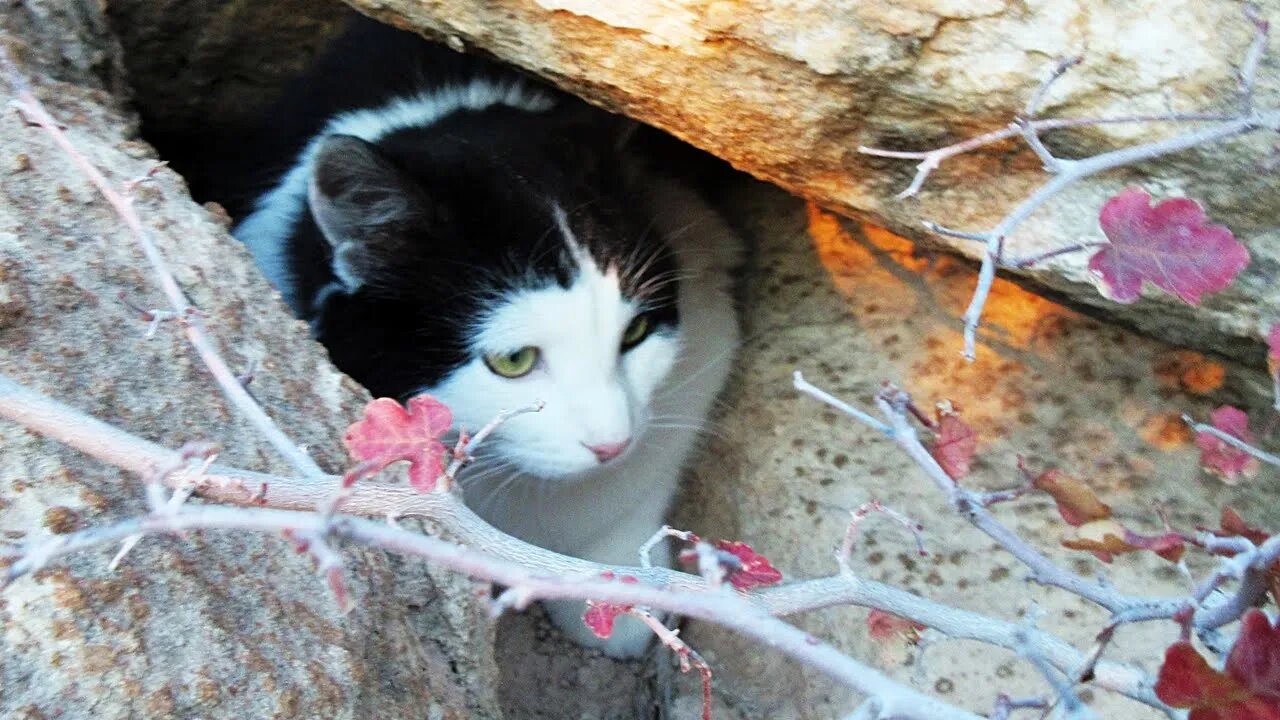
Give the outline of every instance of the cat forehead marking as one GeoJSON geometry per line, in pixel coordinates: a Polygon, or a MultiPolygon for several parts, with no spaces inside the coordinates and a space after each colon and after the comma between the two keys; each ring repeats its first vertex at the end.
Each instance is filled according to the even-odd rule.
{"type": "Polygon", "coordinates": [[[620,287],[617,268],[612,266],[603,267],[577,238],[569,224],[567,215],[560,204],[554,203],[552,209],[553,216],[571,256],[578,265],[581,272],[595,270],[592,274],[606,278],[611,279],[615,294],[620,294],[620,287]]]}
{"type": "Polygon", "coordinates": [[[481,344],[490,348],[515,348],[528,343],[563,343],[586,356],[601,355],[593,360],[604,361],[616,354],[616,338],[634,313],[633,303],[623,295],[617,268],[602,268],[575,236],[563,208],[556,204],[552,208],[553,217],[567,247],[578,266],[578,271],[568,288],[554,285],[519,293],[490,317],[479,338],[481,344]],[[609,351],[597,353],[592,350],[609,351]]]}

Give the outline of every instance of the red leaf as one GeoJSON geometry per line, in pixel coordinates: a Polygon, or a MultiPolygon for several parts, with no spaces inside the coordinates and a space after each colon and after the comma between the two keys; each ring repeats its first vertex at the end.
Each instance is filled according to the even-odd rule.
{"type": "Polygon", "coordinates": [[[766,557],[757,553],[748,545],[742,542],[720,540],[715,543],[716,549],[736,557],[740,563],[738,567],[729,568],[727,579],[738,590],[748,590],[756,587],[776,584],[782,580],[782,574],[774,568],[766,557]]]}
{"type": "Polygon", "coordinates": [[[1174,707],[1190,709],[1189,720],[1280,720],[1280,626],[1273,627],[1263,612],[1253,609],[1244,616],[1241,633],[1226,662],[1225,672],[1214,670],[1189,642],[1181,641],[1168,648],[1155,688],[1158,699],[1174,707]]]}
{"type": "Polygon", "coordinates": [[[971,468],[971,462],[977,447],[977,435],[956,413],[945,410],[939,410],[936,432],[937,437],[930,451],[944,471],[954,480],[958,481],[967,475],[971,468]]]}
{"type": "Polygon", "coordinates": [[[1177,533],[1169,532],[1154,536],[1148,536],[1133,532],[1116,520],[1109,518],[1103,518],[1083,523],[1076,529],[1075,536],[1061,542],[1067,548],[1091,552],[1104,562],[1111,563],[1114,555],[1146,550],[1151,551],[1167,561],[1176,562],[1180,559],[1185,551],[1185,543],[1177,533]]]}
{"type": "Polygon", "coordinates": [[[1060,514],[1067,523],[1073,526],[1079,526],[1091,521],[1104,519],[1111,517],[1111,508],[1100,500],[1086,484],[1079,480],[1065,475],[1056,470],[1051,469],[1043,473],[1033,481],[1033,486],[1051,495],[1054,499],[1060,514]]]}
{"type": "Polygon", "coordinates": [[[1250,260],[1248,251],[1225,226],[1208,224],[1204,211],[1196,201],[1186,198],[1170,198],[1150,207],[1151,197],[1139,188],[1127,188],[1107,201],[1099,213],[1100,224],[1110,243],[1090,258],[1089,269],[1100,276],[1104,285],[1104,294],[1119,303],[1132,303],[1138,298],[1144,280],[1193,305],[1198,304],[1203,294],[1220,291],[1229,285],[1250,260]]]}
{"type": "MultiPolygon", "coordinates": [[[[1221,476],[1224,482],[1234,485],[1240,475],[1250,476],[1257,470],[1258,461],[1247,453],[1208,433],[1197,433],[1196,442],[1201,451],[1201,465],[1208,470],[1221,476]]],[[[1230,406],[1222,406],[1210,415],[1211,425],[1215,428],[1247,443],[1252,443],[1253,435],[1248,426],[1248,416],[1243,410],[1230,406]]]]}
{"type": "Polygon", "coordinates": [[[1236,511],[1232,507],[1227,507],[1222,510],[1220,520],[1221,530],[1209,530],[1215,535],[1221,537],[1243,537],[1256,545],[1260,545],[1270,538],[1271,534],[1257,527],[1251,525],[1236,511]]]}
{"type": "Polygon", "coordinates": [[[1276,718],[1280,718],[1280,620],[1273,626],[1265,613],[1254,608],[1243,617],[1241,633],[1228,657],[1225,669],[1228,675],[1237,679],[1258,698],[1264,700],[1276,718]]]}
{"type": "MultiPolygon", "coordinates": [[[[582,620],[594,634],[602,639],[607,639],[611,636],[616,618],[620,615],[628,613],[634,606],[587,600],[587,607],[582,620]]],[[[634,584],[639,582],[635,576],[623,576],[618,578],[621,583],[634,584]]],[[[606,571],[601,576],[607,579],[614,579],[614,573],[606,571]]]]}
{"type": "Polygon", "coordinates": [[[1175,563],[1180,560],[1185,551],[1185,542],[1177,532],[1167,532],[1161,535],[1147,536],[1135,533],[1126,529],[1125,542],[1135,549],[1148,550],[1167,561],[1175,563]]]}
{"type": "Polygon", "coordinates": [[[919,639],[919,634],[926,626],[878,609],[872,609],[867,618],[866,622],[871,638],[881,642],[901,638],[913,643],[919,639]]]}
{"type": "Polygon", "coordinates": [[[362,464],[362,469],[369,473],[376,472],[397,461],[405,460],[410,462],[409,477],[411,485],[420,492],[431,492],[442,472],[446,449],[439,439],[452,425],[452,414],[448,407],[429,395],[419,395],[409,399],[407,409],[391,398],[378,398],[366,405],[364,419],[350,425],[344,437],[344,442],[352,456],[362,464]]]}

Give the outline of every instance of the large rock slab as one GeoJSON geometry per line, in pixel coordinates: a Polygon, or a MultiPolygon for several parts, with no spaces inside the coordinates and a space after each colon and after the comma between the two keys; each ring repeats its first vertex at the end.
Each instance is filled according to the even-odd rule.
{"type": "MultiPolygon", "coordinates": [[[[719,417],[709,426],[709,451],[691,474],[672,523],[707,537],[747,540],[793,580],[835,574],[832,551],[842,540],[850,511],[875,498],[922,523],[927,557],[918,557],[912,537],[894,523],[874,516],[865,522],[852,563],[858,573],[945,603],[1012,621],[1040,612],[1038,625],[1087,650],[1108,614],[1080,598],[1027,582],[1028,570],[953,512],[926,477],[897,447],[871,430],[791,389],[792,371],[866,410],[885,379],[907,388],[925,409],[943,398],[952,400],[979,435],[977,462],[965,485],[985,489],[1017,486],[1019,455],[1037,470],[1053,466],[1084,480],[1131,526],[1153,533],[1162,527],[1155,509],[1163,506],[1177,529],[1216,525],[1222,506],[1233,506],[1263,527],[1280,528],[1280,509],[1272,499],[1280,479],[1272,466],[1233,488],[1200,469],[1198,452],[1179,415],[1204,418],[1222,403],[1246,408],[1265,448],[1280,442],[1265,372],[1212,359],[1098,321],[1001,280],[995,286],[990,313],[991,349],[969,364],[955,354],[971,274],[952,256],[919,254],[910,242],[872,226],[843,219],[760,183],[728,183],[719,201],[758,248],[746,302],[744,345],[719,417]]],[[[998,691],[1020,696],[1048,693],[1043,680],[1015,653],[963,640],[937,641],[915,659],[901,647],[870,639],[863,608],[832,608],[793,619],[816,636],[918,688],[982,714],[989,713],[998,691]]],[[[714,668],[716,698],[744,718],[844,718],[856,702],[845,688],[747,639],[694,621],[682,633],[714,668]]],[[[1047,496],[1034,494],[994,509],[1001,520],[1056,561],[1086,578],[1103,571],[1124,592],[1156,596],[1183,596],[1190,585],[1174,566],[1149,554],[1118,557],[1110,566],[1059,546],[1068,529],[1047,496]]],[[[1155,674],[1166,647],[1178,637],[1176,623],[1160,622],[1125,627],[1106,659],[1133,663],[1155,674]]],[[[1163,713],[1086,685],[1083,689],[1100,718],[1159,720],[1163,713]]],[[[677,718],[697,718],[698,678],[684,676],[676,696],[677,718]]],[[[1196,579],[1202,577],[1213,562],[1193,551],[1186,555],[1196,579]]]]}
{"type": "MultiPolygon", "coordinates": [[[[360,10],[464,47],[487,51],[613,110],[663,128],[746,171],[837,210],[974,258],[977,244],[929,235],[920,228],[923,218],[970,231],[987,229],[1046,177],[1033,153],[1013,140],[946,163],[915,200],[893,199],[912,179],[913,163],[868,157],[857,152],[859,144],[914,150],[944,145],[1009,123],[1056,59],[1083,54],[1084,62],[1053,87],[1043,111],[1054,116],[1095,116],[1190,111],[1231,112],[1236,106],[1236,70],[1254,30],[1235,0],[1056,1],[852,0],[501,0],[479,3],[456,0],[349,0],[360,10]]],[[[1032,217],[1008,243],[1017,258],[1102,236],[1095,221],[1102,202],[1125,184],[1140,183],[1157,195],[1185,195],[1201,199],[1215,219],[1230,226],[1252,251],[1255,261],[1233,287],[1194,309],[1158,294],[1127,308],[1103,301],[1091,284],[1082,254],[1061,257],[1024,276],[1153,334],[1255,360],[1262,329],[1280,316],[1280,294],[1274,281],[1280,259],[1280,174],[1261,171],[1256,162],[1270,152],[1275,133],[1257,135],[1080,183],[1032,217]]],[[[1185,127],[1123,125],[1051,135],[1048,142],[1060,155],[1081,155],[1169,135],[1185,127]]],[[[1275,105],[1280,83],[1280,63],[1272,56],[1260,71],[1258,101],[1275,105]]],[[[1280,19],[1280,0],[1257,2],[1274,27],[1280,19]]]]}
{"type": "MultiPolygon", "coordinates": [[[[380,552],[354,550],[349,554],[357,608],[345,617],[317,578],[310,560],[281,538],[207,532],[183,539],[146,538],[116,572],[107,569],[110,553],[84,553],[13,583],[0,596],[0,715],[7,718],[386,717],[499,718],[491,625],[471,583],[415,563],[393,563],[380,552]]],[[[175,448],[192,439],[216,442],[227,463],[268,471],[289,472],[247,423],[229,409],[175,323],[146,338],[146,324],[116,296],[146,308],[163,304],[144,258],[111,209],[43,130],[27,126],[14,111],[0,114],[0,368],[16,380],[155,442],[175,448]]],[[[140,212],[195,306],[202,310],[233,367],[258,367],[252,391],[290,434],[330,472],[347,462],[338,438],[368,397],[334,369],[302,325],[289,317],[245,252],[216,217],[191,201],[179,175],[160,169],[134,191],[140,212]]],[[[120,104],[124,91],[121,55],[96,2],[22,0],[0,13],[0,47],[5,48],[84,154],[116,183],[147,176],[159,162],[150,148],[135,139],[137,122],[120,104]]],[[[144,513],[141,481],[7,422],[0,422],[0,530],[5,541],[33,540],[144,513]]]]}

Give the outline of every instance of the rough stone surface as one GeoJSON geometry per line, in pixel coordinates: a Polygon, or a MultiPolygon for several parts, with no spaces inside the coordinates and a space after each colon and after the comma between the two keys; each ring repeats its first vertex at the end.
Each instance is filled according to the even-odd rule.
{"type": "MultiPolygon", "coordinates": [[[[924,236],[921,219],[970,230],[987,229],[1046,177],[1033,154],[1012,141],[945,164],[916,200],[893,199],[911,181],[912,162],[869,158],[855,151],[860,144],[907,150],[929,149],[1003,126],[1014,118],[1055,58],[1083,55],[1085,62],[1055,85],[1043,112],[1056,116],[1092,116],[1179,111],[1230,111],[1235,101],[1235,68],[1251,38],[1251,27],[1234,0],[1057,1],[853,0],[502,0],[480,3],[451,0],[350,0],[354,7],[460,45],[489,51],[609,108],[663,128],[757,176],[835,209],[973,257],[975,243],[924,236]]],[[[1101,236],[1095,219],[1103,200],[1127,184],[1140,183],[1158,196],[1185,195],[1200,199],[1249,246],[1255,261],[1232,288],[1193,309],[1156,293],[1133,307],[1109,305],[1092,286],[1082,254],[1061,257],[1025,276],[1153,334],[1257,361],[1263,329],[1280,316],[1280,296],[1273,281],[1280,263],[1280,174],[1259,171],[1257,160],[1269,154],[1275,133],[1258,135],[1087,181],[1069,190],[1025,224],[1007,244],[1012,257],[1024,257],[1101,236]]],[[[1181,128],[1124,125],[1048,136],[1048,145],[1063,156],[1078,156],[1166,135],[1181,128]]],[[[1259,101],[1274,107],[1280,94],[1280,62],[1273,53],[1260,72],[1259,101]]],[[[1280,22],[1280,1],[1257,2],[1274,27],[1280,22]]]]}
{"type": "Polygon", "coordinates": [[[225,127],[267,105],[280,85],[304,69],[328,39],[340,30],[349,11],[341,3],[310,0],[285,0],[274,2],[212,2],[204,0],[111,0],[106,6],[107,17],[128,52],[124,60],[139,110],[148,128],[161,132],[187,132],[214,127],[225,127]]]}
{"type": "MultiPolygon", "coordinates": [[[[359,607],[343,617],[306,559],[279,538],[204,532],[185,539],[145,539],[114,573],[106,569],[111,551],[85,553],[16,582],[0,598],[0,716],[12,718],[385,717],[497,718],[491,630],[469,582],[434,576],[421,564],[394,565],[378,552],[349,550],[351,585],[359,607]]],[[[162,326],[151,340],[144,337],[146,326],[116,295],[144,308],[163,304],[141,254],[110,208],[42,131],[0,112],[0,372],[151,440],[176,448],[191,439],[218,442],[225,462],[263,470],[288,471],[250,427],[229,409],[176,326],[162,326]]],[[[297,441],[306,445],[325,469],[339,470],[347,460],[337,439],[367,398],[361,389],[335,371],[301,324],[294,322],[217,218],[192,202],[176,173],[162,169],[136,190],[136,204],[193,303],[203,310],[231,365],[242,369],[257,361],[253,392],[297,441]]],[[[0,18],[0,40],[78,147],[117,184],[146,175],[158,162],[149,147],[134,138],[136,121],[119,106],[120,54],[95,3],[31,0],[9,5],[0,18]]],[[[145,507],[139,480],[5,422],[0,422],[0,533],[5,541],[35,540],[141,513],[145,507]]]]}
{"type": "MultiPolygon", "coordinates": [[[[948,255],[921,253],[911,243],[872,226],[841,219],[763,185],[747,183],[726,189],[719,202],[758,246],[745,311],[746,339],[721,415],[711,427],[707,457],[692,473],[672,523],[708,537],[747,540],[793,580],[836,573],[831,553],[843,537],[849,511],[874,498],[921,521],[929,557],[919,558],[910,535],[884,518],[870,518],[853,558],[857,571],[937,600],[1016,621],[1037,605],[1041,626],[1086,649],[1107,617],[1080,598],[1026,584],[1026,569],[949,511],[940,494],[899,450],[867,429],[791,389],[792,370],[865,409],[886,378],[911,391],[923,408],[945,398],[953,400],[981,438],[976,464],[965,485],[989,489],[1017,485],[1016,457],[1023,454],[1033,469],[1056,467],[1088,482],[1127,524],[1153,533],[1162,527],[1153,507],[1163,506],[1178,529],[1214,524],[1223,505],[1232,505],[1264,527],[1280,528],[1280,511],[1272,499],[1280,482],[1274,467],[1233,488],[1200,470],[1192,437],[1178,419],[1183,411],[1202,418],[1226,402],[1246,408],[1264,447],[1276,447],[1277,433],[1267,377],[1253,368],[1219,361],[1108,326],[1005,282],[997,282],[989,314],[993,339],[972,365],[956,357],[962,301],[973,277],[966,264],[948,255]]],[[[998,691],[1017,696],[1047,692],[1039,677],[1015,654],[963,640],[934,643],[916,664],[902,647],[880,645],[868,637],[862,608],[823,610],[796,620],[810,632],[916,686],[980,713],[989,712],[998,691]]],[[[683,636],[715,667],[717,698],[745,717],[822,719],[845,716],[856,703],[840,686],[757,644],[701,623],[689,623],[683,636]]],[[[1033,495],[997,509],[998,516],[1061,564],[1087,577],[1104,568],[1122,591],[1160,596],[1185,595],[1189,586],[1173,566],[1152,556],[1120,557],[1110,567],[1057,546],[1067,529],[1046,497],[1033,495]]],[[[1106,657],[1136,663],[1153,672],[1178,631],[1174,623],[1151,623],[1123,630],[1106,657]]],[[[1100,690],[1085,688],[1100,717],[1156,720],[1164,715],[1100,690]]],[[[684,676],[676,687],[677,707],[696,708],[697,677],[684,676]]],[[[1187,561],[1199,578],[1206,569],[1205,559],[1190,551],[1187,561]]]]}
{"type": "MultiPolygon", "coordinates": [[[[1178,413],[1201,415],[1227,401],[1249,409],[1264,448],[1279,441],[1261,373],[1130,335],[1001,282],[995,288],[978,363],[958,361],[959,315],[974,279],[969,267],[873,228],[836,219],[762,184],[734,181],[717,198],[757,247],[745,304],[748,329],[735,383],[677,511],[676,523],[708,536],[746,539],[794,578],[829,574],[848,510],[875,496],[923,521],[931,557],[919,560],[897,528],[873,519],[854,559],[862,573],[1015,620],[1037,601],[1044,625],[1086,648],[1103,619],[1079,600],[1024,585],[1022,568],[954,518],[896,449],[789,388],[793,368],[855,402],[865,403],[885,377],[910,388],[923,403],[947,396],[960,405],[983,439],[972,483],[985,487],[1012,485],[1015,453],[1087,478],[1128,522],[1155,530],[1154,503],[1163,502],[1181,528],[1208,521],[1228,502],[1262,525],[1280,527],[1272,468],[1234,488],[1202,474],[1178,413]]],[[[783,3],[665,1],[660,16],[641,4],[609,3],[608,25],[591,17],[604,2],[415,3],[421,22],[527,64],[591,96],[671,129],[782,185],[909,227],[919,215],[979,226],[1035,181],[1034,158],[994,151],[944,168],[918,206],[885,200],[907,182],[907,168],[851,154],[858,141],[920,146],[1001,125],[1049,58],[1087,41],[1091,64],[1065,81],[1053,109],[1071,113],[1162,107],[1164,88],[1186,108],[1225,100],[1229,66],[1248,34],[1226,2],[1107,5],[983,2],[783,3]],[[1194,42],[1115,30],[1169,18],[1194,42]],[[935,90],[964,82],[971,93],[944,102],[935,90]],[[718,113],[697,87],[717,77],[718,113]],[[1221,33],[1226,51],[1206,50],[1208,33],[1221,33]],[[753,121],[743,107],[773,114],[753,121]]],[[[453,602],[472,587],[366,554],[353,562],[361,608],[339,619],[302,560],[280,552],[281,543],[205,535],[192,541],[151,540],[136,550],[121,575],[104,572],[105,557],[85,556],[0,595],[2,714],[18,717],[93,706],[100,716],[397,717],[444,716],[530,718],[630,718],[657,706],[670,718],[698,718],[698,678],[675,675],[659,650],[648,663],[620,663],[571,647],[535,613],[505,619],[498,633],[499,673],[477,607],[453,602]]],[[[216,435],[231,461],[271,468],[272,456],[220,403],[180,338],[165,328],[150,342],[114,298],[120,288],[141,304],[158,303],[137,257],[102,203],[40,136],[5,115],[0,136],[0,368],[162,443],[216,435]]],[[[197,304],[211,312],[234,362],[263,361],[254,390],[330,468],[341,459],[332,441],[362,397],[323,363],[235,246],[184,198],[179,178],[164,171],[138,197],[197,304]]],[[[30,1],[5,17],[5,38],[38,38],[16,54],[41,70],[43,92],[75,137],[121,180],[142,174],[155,163],[111,98],[125,93],[112,41],[88,2],[44,5],[30,1]]],[[[142,503],[128,479],[8,425],[0,429],[0,533],[45,533],[133,513],[142,503]]],[[[771,651],[695,622],[685,635],[714,665],[716,718],[841,718],[854,707],[844,690],[771,651]]],[[[997,690],[1040,694],[1046,690],[1015,656],[961,641],[933,645],[919,662],[866,640],[863,610],[842,608],[800,619],[810,631],[922,688],[984,713],[997,690]]],[[[212,52],[175,71],[176,53],[152,46],[156,63],[129,56],[139,103],[180,126],[212,107],[241,112],[267,87],[255,78],[220,76],[212,52]],[[201,92],[183,93],[182,77],[204,78],[201,92]],[[175,110],[158,106],[176,92],[175,110]]],[[[217,14],[204,32],[243,32],[269,67],[287,67],[288,46],[264,43],[273,23],[316,22],[341,8],[316,4],[307,18],[277,18],[241,3],[121,3],[109,6],[125,37],[162,41],[165,33],[124,24],[151,22],[234,55],[235,42],[201,38],[190,28],[217,14]]],[[[1255,257],[1274,236],[1275,214],[1237,204],[1274,202],[1273,179],[1237,172],[1239,155],[1202,155],[1153,169],[1159,187],[1199,194],[1218,212],[1244,218],[1255,257]],[[1222,173],[1232,191],[1218,190],[1191,173],[1222,173]]],[[[1063,525],[1042,497],[1002,508],[1000,517],[1085,575],[1100,567],[1091,558],[1055,550],[1063,525]]],[[[1063,199],[1019,239],[1071,237],[1117,180],[1063,199]]],[[[1109,570],[1120,587],[1155,594],[1184,593],[1187,586],[1167,563],[1141,557],[1119,559],[1109,570]]],[[[1177,634],[1172,624],[1151,624],[1122,633],[1110,656],[1154,667],[1160,649],[1177,634]]],[[[1160,305],[1146,310],[1171,322],[1161,334],[1248,353],[1160,305]]],[[[1265,273],[1245,276],[1245,295],[1217,298],[1208,306],[1250,324],[1265,273]]],[[[1133,704],[1087,688],[1102,717],[1154,718],[1133,704]]],[[[1062,148],[1084,152],[1136,135],[1074,134],[1062,148]]]]}

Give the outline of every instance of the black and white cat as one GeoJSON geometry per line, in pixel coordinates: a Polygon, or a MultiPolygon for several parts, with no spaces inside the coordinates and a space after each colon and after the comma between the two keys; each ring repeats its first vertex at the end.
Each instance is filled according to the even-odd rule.
{"type": "MultiPolygon", "coordinates": [[[[544,411],[511,419],[481,448],[479,460],[460,477],[467,502],[494,526],[529,542],[574,556],[618,564],[635,564],[639,546],[660,526],[712,403],[727,378],[738,333],[730,286],[740,247],[732,231],[685,188],[642,169],[621,145],[619,120],[519,74],[427,43],[403,33],[362,21],[275,112],[272,123],[292,163],[233,230],[297,315],[307,320],[337,366],[377,394],[400,399],[427,392],[450,405],[459,424],[476,429],[504,410],[545,401],[544,411]]],[[[620,622],[608,641],[598,640],[583,624],[581,602],[547,603],[552,619],[574,639],[617,656],[634,656],[648,647],[650,632],[636,621],[620,622]]]]}

